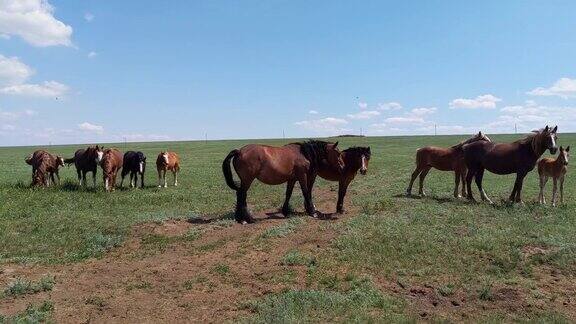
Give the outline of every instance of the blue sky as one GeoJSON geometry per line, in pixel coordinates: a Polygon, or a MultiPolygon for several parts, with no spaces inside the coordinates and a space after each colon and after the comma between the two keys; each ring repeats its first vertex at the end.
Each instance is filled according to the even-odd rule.
{"type": "Polygon", "coordinates": [[[511,133],[516,123],[519,133],[549,124],[558,124],[560,132],[576,131],[576,1],[165,1],[84,1],[0,0],[0,146],[13,145],[135,141],[203,139],[250,138],[307,137],[354,133],[377,135],[433,134],[435,124],[439,134],[466,134],[481,130],[490,133],[511,133]]]}

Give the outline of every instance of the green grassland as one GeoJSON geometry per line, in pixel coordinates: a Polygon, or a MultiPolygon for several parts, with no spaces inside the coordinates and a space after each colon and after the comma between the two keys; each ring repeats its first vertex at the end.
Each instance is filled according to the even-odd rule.
{"type": "MultiPolygon", "coordinates": [[[[545,266],[573,279],[576,272],[576,185],[570,171],[565,182],[565,204],[556,208],[537,205],[538,181],[537,172],[533,171],[525,180],[523,195],[526,205],[511,205],[505,202],[513,185],[514,176],[498,176],[488,173],[484,176],[484,188],[496,204],[472,203],[452,198],[453,174],[432,170],[425,183],[428,198],[420,199],[403,197],[410,175],[413,170],[415,149],[425,145],[448,146],[463,140],[466,136],[392,137],[340,138],[341,147],[356,146],[370,146],[373,152],[367,176],[358,176],[349,191],[350,200],[359,212],[337,226],[339,235],[335,240],[333,250],[322,263],[344,264],[360,273],[374,275],[408,284],[432,283],[444,297],[462,290],[489,302],[495,296],[498,287],[504,285],[519,285],[529,290],[536,288],[538,280],[534,273],[545,266]],[[530,247],[536,247],[543,253],[524,253],[530,247]]],[[[145,189],[128,189],[104,193],[100,171],[96,190],[78,188],[74,167],[61,169],[62,186],[43,189],[29,188],[31,168],[24,163],[24,159],[35,147],[0,148],[0,263],[57,263],[76,262],[101,255],[112,247],[120,245],[133,225],[145,221],[195,217],[230,218],[236,195],[225,185],[221,172],[221,164],[228,151],[248,143],[283,144],[289,140],[254,140],[250,141],[225,141],[117,144],[119,150],[142,150],[148,157],[145,189]],[[178,151],[183,163],[178,187],[158,188],[154,160],[160,150],[178,151]]],[[[370,286],[368,295],[355,300],[356,290],[342,292],[328,284],[329,291],[290,292],[264,300],[255,308],[259,314],[254,321],[288,321],[313,317],[303,301],[330,297],[338,305],[342,304],[340,319],[364,321],[367,314],[347,311],[357,306],[371,308],[373,304],[399,309],[397,304],[374,297],[374,289],[370,286]],[[272,307],[279,300],[295,307],[281,310],[272,307]]],[[[250,208],[255,211],[281,207],[285,186],[266,186],[256,183],[249,192],[248,201],[250,208]]],[[[549,307],[510,314],[490,313],[489,320],[561,320],[564,315],[554,313],[549,307]]],[[[67,157],[83,145],[48,147],[49,151],[67,157]]],[[[576,144],[576,134],[559,134],[559,145],[576,144]]],[[[511,141],[522,135],[491,135],[493,141],[511,141]]],[[[295,209],[302,210],[302,200],[297,189],[292,203],[295,209]]],[[[536,306],[543,296],[535,291],[533,296],[528,296],[536,306]]],[[[334,186],[323,180],[317,180],[318,188],[334,186]]],[[[550,202],[551,180],[545,193],[550,202]]],[[[315,311],[329,313],[330,306],[315,311]]],[[[399,318],[388,316],[379,320],[394,320],[399,318]]]]}

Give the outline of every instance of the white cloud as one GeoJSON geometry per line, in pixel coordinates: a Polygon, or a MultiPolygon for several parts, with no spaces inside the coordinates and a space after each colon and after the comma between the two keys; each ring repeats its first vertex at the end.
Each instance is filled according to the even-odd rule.
{"type": "Polygon", "coordinates": [[[384,120],[384,124],[388,125],[409,124],[423,124],[427,122],[421,117],[411,116],[407,116],[405,117],[393,117],[387,118],[384,120]]]}
{"type": "Polygon", "coordinates": [[[0,110],[0,120],[16,120],[21,118],[22,117],[27,117],[32,116],[36,114],[36,112],[32,110],[27,110],[14,112],[4,111],[0,110]]]}
{"type": "Polygon", "coordinates": [[[319,112],[315,110],[311,110],[307,113],[312,114],[319,114],[319,112]]]}
{"type": "Polygon", "coordinates": [[[57,97],[62,96],[67,93],[69,88],[65,85],[55,81],[46,81],[41,84],[23,84],[15,85],[7,87],[0,89],[0,93],[2,94],[33,97],[57,97]]]}
{"type": "Polygon", "coordinates": [[[88,122],[84,122],[80,124],[79,123],[78,127],[80,130],[88,132],[92,132],[100,134],[103,133],[104,129],[103,126],[92,124],[88,122]]]}
{"type": "Polygon", "coordinates": [[[87,55],[88,58],[93,58],[97,56],[98,54],[95,52],[94,51],[90,51],[87,55]]]}
{"type": "Polygon", "coordinates": [[[0,34],[7,35],[15,35],[19,36],[31,45],[40,47],[55,46],[72,46],[71,37],[73,30],[71,26],[65,24],[54,17],[54,7],[49,4],[47,0],[2,0],[0,3],[0,34]]]}
{"type": "Polygon", "coordinates": [[[377,109],[382,111],[389,110],[398,110],[403,108],[401,104],[396,102],[390,102],[388,103],[379,103],[377,109]]]}
{"type": "Polygon", "coordinates": [[[420,116],[429,115],[435,113],[437,110],[437,108],[433,107],[428,108],[424,107],[422,108],[416,108],[412,109],[409,115],[416,116],[420,116]]]}
{"type": "Polygon", "coordinates": [[[85,12],[84,18],[87,22],[91,22],[93,21],[95,17],[92,13],[88,12],[86,14],[85,12]]]}
{"type": "Polygon", "coordinates": [[[348,114],[347,117],[351,119],[357,120],[370,119],[372,118],[380,115],[380,112],[378,111],[361,111],[361,112],[354,114],[348,114]]]}
{"type": "Polygon", "coordinates": [[[69,90],[68,86],[55,81],[46,81],[41,84],[31,84],[25,83],[34,73],[33,69],[22,62],[16,57],[6,57],[0,54],[0,94],[34,97],[57,97],[62,96],[69,90]]]}
{"type": "Polygon", "coordinates": [[[449,104],[450,108],[455,109],[461,108],[464,109],[492,109],[496,108],[496,104],[502,100],[490,94],[485,95],[480,95],[473,99],[460,98],[452,100],[449,104]]]}
{"type": "Polygon", "coordinates": [[[366,109],[368,106],[369,105],[365,102],[359,102],[358,105],[359,108],[362,109],[366,109]]]}
{"type": "Polygon", "coordinates": [[[526,93],[526,94],[537,96],[557,96],[565,99],[567,98],[576,96],[576,79],[565,78],[561,78],[555,82],[551,87],[546,88],[542,87],[538,87],[526,93]]]}
{"type": "Polygon", "coordinates": [[[26,81],[34,72],[30,67],[23,63],[16,57],[6,57],[0,54],[0,87],[10,86],[13,85],[20,84],[26,81]]]}
{"type": "Polygon", "coordinates": [[[327,117],[321,119],[296,122],[295,125],[302,127],[306,129],[311,130],[318,132],[326,132],[334,134],[335,133],[348,131],[351,130],[343,127],[349,123],[344,119],[337,118],[331,117],[327,117]]]}

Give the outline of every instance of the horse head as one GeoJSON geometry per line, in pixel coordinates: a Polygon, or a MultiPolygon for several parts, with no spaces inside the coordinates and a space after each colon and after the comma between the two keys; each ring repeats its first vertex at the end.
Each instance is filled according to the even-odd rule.
{"type": "Polygon", "coordinates": [[[100,164],[100,163],[102,160],[104,153],[104,148],[100,146],[96,145],[96,146],[97,147],[93,148],[94,159],[96,164],[100,164]]]}
{"type": "Polygon", "coordinates": [[[556,154],[558,148],[556,144],[557,140],[557,132],[558,126],[556,126],[552,129],[547,125],[544,129],[540,131],[536,131],[536,135],[535,136],[539,138],[543,149],[542,151],[549,150],[550,154],[556,154]]]}

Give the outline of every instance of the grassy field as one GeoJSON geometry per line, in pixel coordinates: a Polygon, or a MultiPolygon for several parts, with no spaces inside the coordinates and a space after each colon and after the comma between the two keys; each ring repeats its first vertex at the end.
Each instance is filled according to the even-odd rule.
{"type": "MultiPolygon", "coordinates": [[[[440,136],[432,137],[340,138],[341,147],[370,145],[373,155],[367,176],[357,176],[349,192],[352,214],[344,219],[322,225],[335,234],[327,249],[314,252],[314,265],[296,250],[283,257],[283,266],[306,266],[307,289],[297,289],[288,283],[282,292],[268,294],[245,305],[251,315],[245,319],[253,322],[334,320],[341,321],[444,319],[455,319],[455,309],[418,304],[429,298],[445,299],[457,308],[464,299],[472,320],[524,320],[555,321],[574,320],[576,301],[573,297],[576,271],[576,186],[569,171],[565,186],[565,204],[557,208],[537,205],[537,172],[532,172],[525,181],[523,195],[526,205],[510,205],[505,202],[513,185],[514,177],[485,174],[484,188],[496,204],[470,203],[452,198],[453,174],[431,170],[426,182],[427,199],[403,197],[414,163],[415,149],[425,145],[448,146],[463,140],[464,136],[440,136]],[[550,275],[565,289],[548,285],[550,275]]],[[[142,150],[148,157],[149,163],[146,176],[146,188],[118,190],[112,194],[104,192],[100,172],[95,190],[77,188],[74,167],[61,170],[62,186],[43,189],[30,189],[30,168],[23,159],[36,147],[0,148],[0,265],[22,264],[47,266],[81,262],[92,257],[103,257],[110,249],[122,245],[134,225],[142,222],[202,218],[230,219],[236,196],[224,183],[221,173],[221,163],[228,151],[250,142],[278,145],[288,142],[280,140],[250,141],[179,142],[171,143],[133,143],[115,146],[122,150],[142,150]],[[158,152],[166,149],[178,152],[182,160],[182,170],[178,188],[158,189],[154,161],[158,152]]],[[[256,184],[249,193],[248,202],[253,211],[269,210],[281,206],[285,186],[272,187],[256,184]]],[[[260,236],[260,240],[270,240],[277,236],[291,236],[308,223],[289,220],[280,228],[270,228],[260,236]]],[[[49,147],[49,151],[67,157],[83,145],[49,147]]],[[[561,134],[558,142],[563,145],[575,144],[576,134],[561,134]]],[[[318,189],[333,193],[335,185],[319,179],[318,189]]],[[[296,210],[303,210],[299,189],[291,202],[296,210]]],[[[495,141],[512,141],[520,135],[490,136],[495,141]]],[[[551,181],[546,193],[550,201],[551,181]]]]}

